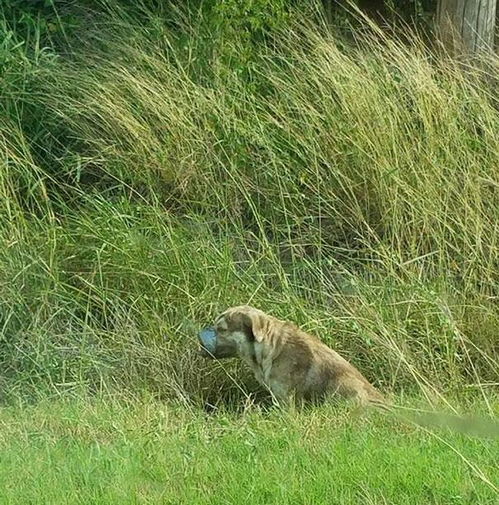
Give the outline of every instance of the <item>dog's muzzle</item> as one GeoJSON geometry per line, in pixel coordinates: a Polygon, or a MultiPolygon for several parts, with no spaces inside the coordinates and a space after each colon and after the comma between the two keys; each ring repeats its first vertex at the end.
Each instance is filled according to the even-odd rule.
{"type": "Polygon", "coordinates": [[[215,354],[217,343],[216,333],[214,329],[210,327],[211,328],[206,328],[201,330],[199,334],[199,339],[201,346],[201,354],[206,357],[211,357],[215,354]]]}

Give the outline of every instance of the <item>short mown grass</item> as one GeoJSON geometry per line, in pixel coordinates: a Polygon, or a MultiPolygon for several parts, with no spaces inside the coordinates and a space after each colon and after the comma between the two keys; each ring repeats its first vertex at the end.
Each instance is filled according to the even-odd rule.
{"type": "Polygon", "coordinates": [[[358,417],[345,408],[324,408],[295,413],[285,413],[274,410],[263,412],[253,408],[239,415],[224,412],[208,415],[171,404],[165,405],[152,400],[82,400],[43,402],[31,407],[14,406],[0,410],[0,502],[6,505],[23,504],[194,504],[350,504],[437,505],[456,504],[491,505],[497,503],[499,480],[499,439],[475,438],[462,434],[424,429],[389,418],[379,413],[358,417]]]}

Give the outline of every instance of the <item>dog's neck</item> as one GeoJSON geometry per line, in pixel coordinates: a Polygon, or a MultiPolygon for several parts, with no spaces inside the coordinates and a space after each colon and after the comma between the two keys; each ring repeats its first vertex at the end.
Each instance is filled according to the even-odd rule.
{"type": "Polygon", "coordinates": [[[265,351],[265,344],[254,341],[245,341],[239,348],[239,355],[243,360],[252,370],[258,382],[265,386],[268,386],[268,382],[272,361],[265,351]]]}

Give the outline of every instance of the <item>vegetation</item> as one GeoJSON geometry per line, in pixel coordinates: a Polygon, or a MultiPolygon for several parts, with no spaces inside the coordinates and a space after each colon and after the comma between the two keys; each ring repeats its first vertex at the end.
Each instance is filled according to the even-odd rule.
{"type": "Polygon", "coordinates": [[[353,424],[348,413],[342,410],[323,409],[295,415],[274,413],[267,415],[252,411],[239,418],[227,413],[210,417],[153,402],[137,403],[74,401],[70,403],[42,403],[30,408],[13,407],[0,413],[0,499],[9,505],[30,503],[103,504],[218,504],[222,503],[281,504],[333,503],[342,504],[467,504],[483,505],[496,503],[499,474],[497,462],[498,442],[469,438],[453,433],[447,434],[445,443],[437,436],[375,416],[358,419],[353,424]]]}
{"type": "Polygon", "coordinates": [[[283,8],[276,27],[256,15],[233,29],[239,3],[232,2],[234,10],[217,8],[207,20],[188,11],[163,12],[104,4],[98,15],[87,8],[63,34],[62,25],[47,29],[59,34],[47,48],[41,23],[25,26],[23,40],[4,18],[2,128],[1,231],[2,375],[4,395],[119,387],[140,388],[194,401],[204,389],[217,392],[233,382],[195,357],[197,328],[229,304],[249,302],[302,325],[345,353],[382,388],[397,391],[416,384],[428,391],[497,382],[498,275],[498,202],[499,129],[494,91],[477,71],[464,73],[450,61],[433,61],[422,45],[409,47],[376,36],[347,47],[319,26],[308,25],[283,8]]]}
{"type": "Polygon", "coordinates": [[[54,502],[85,503],[144,503],[221,502],[248,495],[252,502],[332,503],[493,503],[497,486],[496,443],[447,433],[441,438],[378,416],[350,424],[348,414],[325,409],[294,414],[222,413],[205,419],[200,406],[223,411],[252,404],[253,378],[236,363],[206,363],[197,356],[196,331],[226,306],[249,302],[277,316],[295,321],[339,350],[397,403],[414,403],[415,396],[440,407],[458,396],[461,405],[497,414],[499,281],[499,120],[496,89],[497,59],[473,68],[435,58],[420,40],[402,44],[370,26],[346,38],[322,24],[318,9],[275,0],[187,3],[187,7],[151,2],[86,1],[73,4],[11,2],[2,10],[0,58],[0,390],[3,402],[0,477],[4,503],[54,502]]]}

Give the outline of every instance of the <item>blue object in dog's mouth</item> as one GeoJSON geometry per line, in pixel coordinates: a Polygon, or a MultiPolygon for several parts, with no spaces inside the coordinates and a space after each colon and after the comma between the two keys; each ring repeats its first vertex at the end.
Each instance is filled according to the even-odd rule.
{"type": "Polygon", "coordinates": [[[199,338],[203,348],[211,354],[215,354],[217,340],[216,337],[216,331],[212,328],[206,328],[201,330],[199,334],[199,338]]]}

